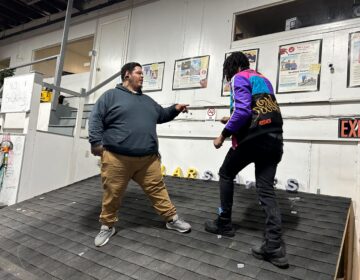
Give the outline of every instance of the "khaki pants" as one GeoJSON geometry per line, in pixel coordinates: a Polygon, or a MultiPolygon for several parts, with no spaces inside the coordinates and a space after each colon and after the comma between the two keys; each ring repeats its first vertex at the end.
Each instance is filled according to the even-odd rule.
{"type": "Polygon", "coordinates": [[[100,222],[108,226],[113,226],[116,221],[118,221],[117,212],[119,208],[126,189],[129,182],[132,179],[139,184],[150,199],[156,212],[163,217],[165,221],[171,220],[176,214],[176,209],[169,197],[168,192],[164,183],[161,171],[160,159],[157,155],[153,155],[138,157],[132,157],[116,154],[105,150],[102,156],[101,177],[104,190],[102,204],[102,211],[100,215],[100,222]]]}

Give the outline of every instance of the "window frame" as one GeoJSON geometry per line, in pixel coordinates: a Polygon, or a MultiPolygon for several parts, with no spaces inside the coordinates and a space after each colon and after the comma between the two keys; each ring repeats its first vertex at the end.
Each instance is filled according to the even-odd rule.
{"type": "MultiPolygon", "coordinates": [[[[91,50],[94,50],[96,37],[95,34],[90,34],[85,36],[74,38],[72,39],[67,41],[66,45],[82,40],[91,38],[93,39],[92,48],[91,50]]],[[[59,46],[61,50],[61,42],[57,42],[57,43],[52,44],[35,49],[32,50],[32,56],[31,60],[32,62],[35,61],[35,54],[38,50],[39,51],[59,46]]],[[[54,75],[47,78],[54,78],[56,69],[54,69],[54,75]]],[[[31,71],[35,71],[34,69],[34,65],[31,65],[31,71]]],[[[60,51],[60,49],[58,54],[59,56],[60,51]]],[[[91,69],[88,71],[91,72],[91,69]]],[[[80,74],[78,73],[73,73],[76,74],[80,74]]],[[[83,73],[85,72],[81,72],[79,73],[83,73]]],[[[65,58],[64,61],[65,63],[65,58]]]]}

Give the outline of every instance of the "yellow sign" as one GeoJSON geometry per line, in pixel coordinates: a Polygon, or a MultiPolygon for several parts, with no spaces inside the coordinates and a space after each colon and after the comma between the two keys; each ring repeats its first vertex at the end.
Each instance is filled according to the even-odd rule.
{"type": "Polygon", "coordinates": [[[51,102],[52,92],[46,89],[43,89],[41,92],[40,102],[51,102]]]}
{"type": "Polygon", "coordinates": [[[173,173],[172,176],[177,177],[183,177],[183,173],[180,167],[177,167],[173,173]]]}
{"type": "Polygon", "coordinates": [[[188,168],[186,176],[186,178],[190,178],[193,179],[197,178],[198,172],[195,168],[188,168]]]}
{"type": "Polygon", "coordinates": [[[163,165],[161,165],[161,172],[164,177],[166,174],[166,167],[163,165]]]}

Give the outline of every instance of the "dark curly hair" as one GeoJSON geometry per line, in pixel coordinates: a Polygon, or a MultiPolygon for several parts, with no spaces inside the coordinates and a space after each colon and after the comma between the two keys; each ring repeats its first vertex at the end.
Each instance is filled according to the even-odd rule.
{"type": "Polygon", "coordinates": [[[127,71],[131,73],[136,67],[142,67],[141,64],[140,64],[136,62],[128,62],[130,63],[126,63],[121,69],[121,78],[123,82],[125,78],[125,75],[127,71]]]}
{"type": "Polygon", "coordinates": [[[242,71],[249,68],[249,61],[246,55],[243,53],[239,51],[240,52],[235,52],[230,55],[230,56],[225,59],[223,66],[223,78],[226,78],[227,81],[230,81],[233,76],[237,73],[239,72],[239,67],[242,71]]]}

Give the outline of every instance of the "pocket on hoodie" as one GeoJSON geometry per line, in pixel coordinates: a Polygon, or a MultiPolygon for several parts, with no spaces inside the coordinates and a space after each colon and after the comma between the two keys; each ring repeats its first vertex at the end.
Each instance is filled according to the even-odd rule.
{"type": "Polygon", "coordinates": [[[131,134],[131,132],[129,131],[120,131],[120,132],[117,137],[117,143],[119,144],[125,141],[131,134]]]}
{"type": "Polygon", "coordinates": [[[129,130],[119,130],[111,131],[106,131],[106,132],[104,136],[104,141],[107,145],[111,145],[113,146],[119,144],[123,142],[131,135],[131,131],[129,130]]]}

